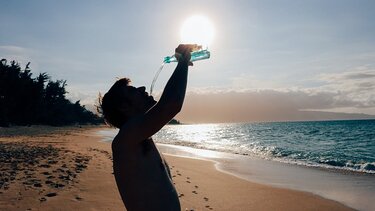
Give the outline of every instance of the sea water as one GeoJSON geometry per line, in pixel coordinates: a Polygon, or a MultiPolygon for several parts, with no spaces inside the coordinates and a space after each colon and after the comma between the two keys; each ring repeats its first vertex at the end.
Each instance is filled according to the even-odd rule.
{"type": "MultiPolygon", "coordinates": [[[[342,121],[317,121],[295,122],[275,122],[253,123],[191,124],[171,125],[167,125],[152,137],[156,143],[186,146],[200,149],[204,149],[256,157],[263,159],[292,164],[356,172],[360,172],[368,174],[375,174],[375,120],[344,120],[342,121]]],[[[116,132],[115,130],[102,133],[108,140],[112,140],[116,132]]]]}
{"type": "MultiPolygon", "coordinates": [[[[211,58],[210,57],[211,52],[207,50],[209,49],[202,49],[195,51],[191,52],[191,57],[190,61],[192,62],[202,60],[211,58]]],[[[168,56],[164,58],[164,63],[176,62],[178,61],[174,54],[173,56],[168,56]]]]}
{"type": "Polygon", "coordinates": [[[170,125],[165,127],[153,136],[154,140],[159,143],[188,146],[195,148],[206,149],[250,156],[255,156],[260,158],[300,165],[337,169],[375,174],[375,120],[349,120],[347,121],[325,121],[291,122],[249,123],[227,124],[202,124],[180,125],[170,125]]]}

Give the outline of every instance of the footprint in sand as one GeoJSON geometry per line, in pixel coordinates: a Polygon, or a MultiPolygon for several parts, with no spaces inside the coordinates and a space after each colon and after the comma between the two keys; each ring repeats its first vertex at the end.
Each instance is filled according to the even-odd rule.
{"type": "Polygon", "coordinates": [[[76,196],[75,199],[79,201],[82,201],[84,199],[79,196],[76,196]]]}
{"type": "Polygon", "coordinates": [[[47,194],[44,196],[51,197],[57,196],[57,193],[53,192],[47,194]]]}
{"type": "Polygon", "coordinates": [[[213,210],[213,208],[208,205],[204,206],[208,209],[213,210]]]}
{"type": "Polygon", "coordinates": [[[36,187],[42,187],[42,184],[40,183],[34,183],[33,186],[36,187]]]}

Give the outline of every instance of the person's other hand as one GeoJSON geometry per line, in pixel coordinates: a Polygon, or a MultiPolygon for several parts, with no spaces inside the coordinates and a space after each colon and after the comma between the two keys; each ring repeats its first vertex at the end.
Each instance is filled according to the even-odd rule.
{"type": "Polygon", "coordinates": [[[194,51],[198,50],[202,47],[196,44],[180,44],[175,50],[175,56],[179,62],[188,62],[189,67],[190,66],[193,66],[193,63],[190,61],[191,57],[191,52],[194,51]]]}

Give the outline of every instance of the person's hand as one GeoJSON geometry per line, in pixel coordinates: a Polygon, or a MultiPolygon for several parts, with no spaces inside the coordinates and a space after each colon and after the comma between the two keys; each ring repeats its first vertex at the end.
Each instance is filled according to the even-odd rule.
{"type": "Polygon", "coordinates": [[[195,44],[180,44],[175,50],[175,56],[179,62],[187,62],[189,66],[193,66],[193,63],[190,61],[191,57],[191,52],[194,51],[198,50],[202,47],[195,44]]]}

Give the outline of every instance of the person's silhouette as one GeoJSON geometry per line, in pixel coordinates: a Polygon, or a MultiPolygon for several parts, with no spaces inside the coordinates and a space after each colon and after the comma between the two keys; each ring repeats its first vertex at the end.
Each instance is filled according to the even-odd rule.
{"type": "Polygon", "coordinates": [[[198,47],[197,45],[180,45],[175,49],[178,64],[172,75],[168,81],[165,87],[159,102],[157,102],[145,91],[145,87],[140,87],[136,88],[130,85],[130,80],[126,78],[121,79],[116,82],[104,96],[102,100],[102,109],[105,120],[110,124],[120,129],[112,144],[114,174],[119,191],[127,210],[143,210],[147,211],[152,210],[180,210],[180,205],[177,192],[173,184],[168,165],[158,151],[151,137],[172,119],[181,109],[184,101],[187,83],[188,73],[188,66],[193,65],[190,61],[190,53],[198,47]]]}

